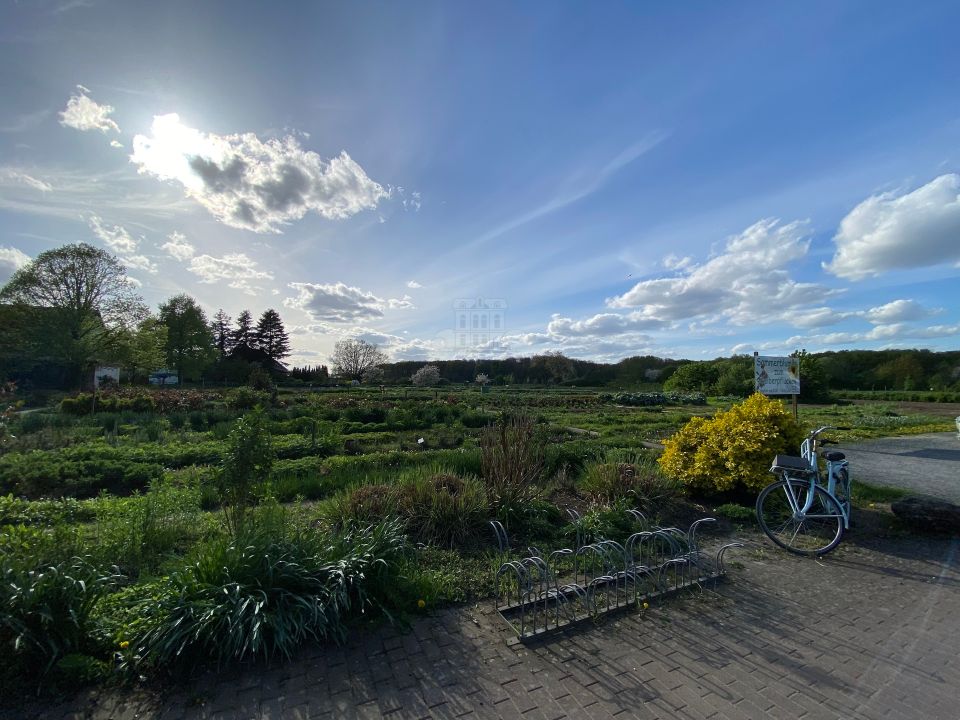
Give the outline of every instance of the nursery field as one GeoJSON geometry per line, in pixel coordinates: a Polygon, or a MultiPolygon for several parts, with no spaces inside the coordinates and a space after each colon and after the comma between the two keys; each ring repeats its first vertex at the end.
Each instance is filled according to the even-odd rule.
{"type": "MultiPolygon", "coordinates": [[[[710,416],[738,401],[690,394],[613,394],[577,389],[372,389],[265,394],[242,388],[230,391],[126,390],[95,398],[88,395],[68,398],[59,406],[16,415],[0,452],[0,643],[0,690],[70,687],[85,683],[175,676],[201,664],[289,657],[305,641],[339,641],[358,623],[403,619],[444,604],[490,597],[494,571],[505,558],[487,521],[497,518],[506,526],[512,548],[557,548],[598,538],[619,539],[639,529],[627,509],[640,509],[653,524],[682,525],[708,508],[753,501],[743,486],[720,495],[663,474],[652,448],[696,416],[710,416]]],[[[849,428],[834,435],[840,440],[953,429],[952,419],[884,402],[800,408],[801,426],[828,424],[849,428]]]]}

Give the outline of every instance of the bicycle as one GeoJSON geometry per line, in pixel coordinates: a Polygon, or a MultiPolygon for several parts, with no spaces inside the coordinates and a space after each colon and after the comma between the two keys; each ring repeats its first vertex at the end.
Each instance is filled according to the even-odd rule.
{"type": "Polygon", "coordinates": [[[825,473],[821,474],[818,459],[818,445],[830,444],[828,440],[819,441],[819,434],[835,427],[825,426],[812,431],[801,445],[800,456],[776,455],[770,471],[781,478],[764,488],[757,498],[756,511],[759,524],[764,533],[779,546],[792,553],[808,556],[821,556],[833,550],[841,541],[844,531],[849,529],[851,508],[850,491],[851,482],[849,466],[842,452],[820,452],[825,462],[825,473]]]}

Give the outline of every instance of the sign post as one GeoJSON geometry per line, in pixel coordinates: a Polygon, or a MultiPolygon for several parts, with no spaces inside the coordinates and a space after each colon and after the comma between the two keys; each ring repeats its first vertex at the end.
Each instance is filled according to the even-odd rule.
{"type": "Polygon", "coordinates": [[[777,395],[792,395],[795,418],[798,414],[798,396],[800,392],[799,357],[783,357],[761,356],[754,351],[755,375],[755,387],[756,391],[768,396],[777,395]]]}

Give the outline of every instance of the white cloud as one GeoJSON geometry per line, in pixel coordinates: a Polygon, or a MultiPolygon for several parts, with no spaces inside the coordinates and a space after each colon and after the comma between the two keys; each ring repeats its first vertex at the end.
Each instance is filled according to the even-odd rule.
{"type": "Polygon", "coordinates": [[[186,238],[182,233],[174,232],[168,236],[168,241],[159,247],[166,251],[169,255],[177,260],[182,262],[192,258],[195,254],[195,248],[186,238]]]}
{"type": "Polygon", "coordinates": [[[159,271],[155,263],[144,255],[121,255],[119,259],[127,268],[141,270],[154,274],[159,271]]]}
{"type": "Polygon", "coordinates": [[[842,332],[804,336],[800,335],[791,337],[785,341],[784,345],[796,347],[801,345],[822,347],[844,345],[851,345],[867,342],[884,341],[891,344],[921,339],[933,339],[960,335],[960,325],[912,326],[905,323],[892,323],[894,324],[878,325],[866,332],[842,332]]]}
{"type": "Polygon", "coordinates": [[[886,193],[868,198],[852,210],[842,221],[835,237],[836,252],[832,262],[823,264],[825,269],[838,276],[855,280],[893,270],[931,266],[943,263],[960,261],[960,175],[946,174],[907,194],[886,193]]]}
{"type": "Polygon", "coordinates": [[[104,133],[111,130],[119,133],[120,129],[116,122],[108,116],[116,109],[109,105],[101,105],[94,101],[87,95],[89,91],[81,85],[77,85],[79,92],[72,95],[69,99],[65,110],[60,113],[61,125],[82,131],[99,130],[104,133]]]}
{"type": "Polygon", "coordinates": [[[412,299],[409,295],[404,295],[403,298],[397,299],[392,298],[387,301],[389,309],[415,309],[415,305],[413,304],[412,299]]]}
{"type": "Polygon", "coordinates": [[[272,279],[273,275],[269,272],[258,270],[256,262],[243,253],[227,254],[222,257],[215,257],[206,254],[192,257],[187,269],[200,278],[200,282],[209,284],[216,283],[222,280],[228,281],[228,287],[241,290],[253,296],[263,289],[258,286],[254,285],[250,281],[272,279]]]}
{"type": "Polygon", "coordinates": [[[423,287],[420,283],[415,280],[409,280],[406,284],[407,287],[411,289],[419,289],[423,287]]]}
{"type": "Polygon", "coordinates": [[[288,287],[298,291],[298,296],[284,299],[284,306],[305,310],[315,321],[339,323],[364,321],[383,317],[385,309],[410,309],[414,307],[408,295],[401,299],[383,299],[370,292],[338,282],[334,284],[290,283],[288,287]]]}
{"type": "Polygon", "coordinates": [[[11,168],[2,168],[0,171],[0,177],[12,184],[26,187],[43,192],[50,192],[53,188],[50,184],[42,180],[36,178],[22,171],[11,168]]]}
{"type": "Polygon", "coordinates": [[[899,299],[880,306],[874,307],[862,313],[869,322],[880,325],[899,322],[919,320],[929,316],[933,313],[913,300],[899,299]]]}
{"type": "Polygon", "coordinates": [[[134,139],[131,161],[138,165],[139,172],[180,183],[188,196],[200,203],[216,218],[227,225],[262,233],[275,232],[312,211],[328,219],[344,219],[375,206],[390,193],[368,177],[364,171],[346,152],[326,161],[313,151],[304,150],[295,137],[262,140],[252,133],[225,135],[208,134],[182,124],[176,113],[154,117],[150,137],[138,134],[134,139]]]}
{"type": "Polygon", "coordinates": [[[0,286],[6,283],[16,271],[30,262],[31,258],[20,250],[11,246],[0,245],[0,286]]]}
{"type": "Polygon", "coordinates": [[[116,140],[111,140],[110,145],[111,147],[119,149],[123,149],[124,145],[118,141],[116,140]]]}
{"type": "Polygon", "coordinates": [[[834,292],[819,285],[793,281],[785,268],[806,256],[809,245],[807,223],[798,221],[783,225],[776,219],[766,219],[758,222],[741,233],[728,239],[722,252],[701,265],[669,257],[666,262],[679,271],[677,275],[640,281],[625,294],[606,300],[610,308],[639,308],[635,317],[666,321],[674,321],[706,318],[713,323],[722,319],[737,326],[779,320],[792,309],[820,301],[834,292]]]}
{"type": "Polygon", "coordinates": [[[133,238],[125,228],[119,225],[109,226],[103,223],[102,219],[96,215],[91,215],[88,220],[88,224],[95,235],[113,251],[122,254],[131,254],[136,252],[139,246],[139,240],[133,238]]]}
{"type": "Polygon", "coordinates": [[[667,324],[665,321],[636,312],[627,314],[605,313],[597,314],[585,320],[575,320],[555,314],[547,326],[547,331],[551,336],[570,337],[599,337],[617,335],[627,332],[660,328],[667,324]]]}
{"type": "Polygon", "coordinates": [[[807,308],[797,312],[788,312],[782,318],[795,327],[810,328],[822,327],[830,325],[836,324],[852,316],[856,315],[856,313],[836,311],[828,307],[807,308]]]}

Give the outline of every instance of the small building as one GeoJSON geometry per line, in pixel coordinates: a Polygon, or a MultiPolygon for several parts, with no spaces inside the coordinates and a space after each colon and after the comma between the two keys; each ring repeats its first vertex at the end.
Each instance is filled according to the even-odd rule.
{"type": "Polygon", "coordinates": [[[270,357],[266,352],[261,349],[251,347],[245,344],[240,344],[232,349],[226,356],[226,360],[238,360],[252,364],[258,365],[266,370],[272,375],[289,375],[290,371],[288,367],[282,363],[270,357]]]}

